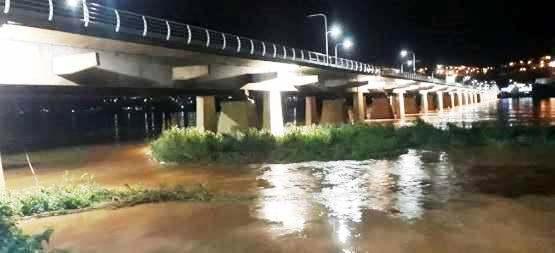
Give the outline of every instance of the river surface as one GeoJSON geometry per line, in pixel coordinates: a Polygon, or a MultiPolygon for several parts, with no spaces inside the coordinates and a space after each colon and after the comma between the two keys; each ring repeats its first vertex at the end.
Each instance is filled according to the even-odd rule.
{"type": "MultiPolygon", "coordinates": [[[[147,145],[143,142],[131,143],[92,145],[55,149],[31,154],[41,184],[57,184],[66,171],[77,176],[86,173],[94,174],[99,183],[108,186],[121,186],[125,184],[142,184],[148,186],[180,184],[202,184],[217,194],[257,196],[256,200],[207,203],[169,203],[145,205],[114,210],[102,210],[63,216],[23,221],[19,224],[27,233],[38,232],[49,227],[55,228],[51,247],[83,252],[397,252],[555,252],[555,167],[552,150],[539,151],[521,147],[510,149],[486,149],[476,148],[446,152],[414,150],[391,160],[312,162],[293,164],[233,165],[222,166],[206,165],[163,167],[149,159],[147,145]]],[[[477,121],[499,122],[504,124],[555,125],[555,99],[538,101],[519,99],[462,108],[441,114],[422,117],[439,127],[451,123],[468,126],[477,121]]],[[[4,158],[8,188],[20,189],[32,186],[34,182],[22,155],[9,155],[4,158]]]]}

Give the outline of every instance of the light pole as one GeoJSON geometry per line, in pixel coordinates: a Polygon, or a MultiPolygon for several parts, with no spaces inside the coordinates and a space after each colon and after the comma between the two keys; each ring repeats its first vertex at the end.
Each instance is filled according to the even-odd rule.
{"type": "Polygon", "coordinates": [[[329,48],[328,33],[329,35],[328,28],[328,22],[327,15],[323,13],[317,13],[315,14],[309,15],[306,17],[311,18],[318,17],[322,17],[324,21],[325,35],[325,49],[326,59],[326,63],[329,64],[329,48]]]}
{"type": "Polygon", "coordinates": [[[343,42],[339,43],[338,42],[335,46],[335,53],[334,57],[337,65],[338,53],[338,47],[341,46],[346,50],[350,49],[354,44],[352,40],[350,39],[344,39],[343,42]]]}
{"type": "MultiPolygon", "coordinates": [[[[413,72],[417,73],[416,72],[416,58],[415,53],[411,51],[413,60],[412,60],[413,72]]],[[[400,54],[402,58],[408,57],[407,56],[409,53],[409,51],[407,50],[402,50],[400,54]]]]}

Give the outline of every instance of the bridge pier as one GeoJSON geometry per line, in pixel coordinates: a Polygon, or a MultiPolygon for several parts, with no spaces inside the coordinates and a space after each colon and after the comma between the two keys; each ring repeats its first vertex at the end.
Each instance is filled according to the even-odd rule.
{"type": "Polygon", "coordinates": [[[390,102],[386,94],[382,93],[373,93],[375,94],[371,94],[371,101],[370,114],[369,118],[374,120],[387,119],[391,119],[395,118],[395,114],[394,113],[390,102]]]}
{"type": "Polygon", "coordinates": [[[353,105],[354,121],[357,122],[363,122],[366,118],[366,111],[367,107],[366,102],[366,97],[364,93],[360,90],[357,89],[357,92],[353,94],[353,105]]]}
{"type": "Polygon", "coordinates": [[[345,103],[345,99],[328,99],[323,101],[322,108],[320,123],[323,124],[340,124],[345,123],[346,116],[345,103]]]}
{"type": "Polygon", "coordinates": [[[429,100],[429,95],[427,91],[420,91],[421,99],[421,108],[420,112],[424,114],[430,113],[429,112],[430,107],[429,100]]]}
{"type": "Polygon", "coordinates": [[[217,123],[217,133],[232,133],[238,130],[245,130],[251,128],[255,128],[259,127],[258,120],[258,114],[256,110],[256,105],[249,101],[230,101],[221,103],[221,111],[218,118],[217,123]]]}
{"type": "Polygon", "coordinates": [[[319,117],[317,105],[317,98],[314,96],[309,96],[305,97],[305,125],[309,126],[312,125],[318,124],[319,117]]]}
{"type": "Polygon", "coordinates": [[[444,102],[443,93],[442,91],[438,91],[437,94],[437,100],[438,106],[436,107],[438,107],[437,111],[439,112],[443,112],[444,110],[444,102]]]}
{"type": "Polygon", "coordinates": [[[282,95],[281,91],[271,90],[263,93],[263,121],[262,128],[269,131],[275,135],[283,135],[285,132],[283,112],[282,95]]]}
{"type": "Polygon", "coordinates": [[[196,96],[196,126],[199,130],[216,132],[218,127],[217,118],[215,96],[196,96]]]}

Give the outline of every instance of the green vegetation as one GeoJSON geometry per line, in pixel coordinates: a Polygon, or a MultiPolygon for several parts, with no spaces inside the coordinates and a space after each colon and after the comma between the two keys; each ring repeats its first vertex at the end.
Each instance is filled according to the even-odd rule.
{"type": "Polygon", "coordinates": [[[42,244],[48,242],[52,233],[52,230],[48,230],[40,234],[31,236],[23,234],[21,230],[16,227],[13,217],[13,211],[7,206],[0,205],[0,253],[23,253],[44,252],[45,250],[42,244]]]}
{"type": "Polygon", "coordinates": [[[208,162],[296,162],[317,160],[321,161],[338,160],[363,160],[373,158],[385,158],[400,154],[411,148],[441,149],[445,150],[463,147],[476,146],[538,146],[555,145],[555,127],[512,127],[482,124],[477,124],[470,128],[462,128],[450,125],[445,129],[439,129],[418,120],[413,126],[397,128],[384,125],[357,125],[302,127],[295,127],[289,128],[284,136],[275,137],[265,131],[253,130],[226,135],[192,129],[181,129],[175,128],[167,131],[151,144],[152,153],[155,159],[162,162],[182,163],[203,161],[208,162]]]}
{"type": "Polygon", "coordinates": [[[139,186],[127,186],[122,189],[109,189],[102,187],[94,182],[94,177],[87,175],[83,175],[78,179],[74,179],[66,175],[64,183],[54,186],[35,188],[23,191],[13,192],[9,192],[0,198],[0,207],[5,207],[12,211],[13,215],[24,217],[45,214],[62,214],[71,210],[79,210],[91,208],[110,206],[117,207],[130,206],[147,203],[152,203],[174,201],[210,201],[213,197],[204,187],[200,186],[187,189],[183,186],[169,187],[161,187],[157,189],[150,189],[139,186]]]}

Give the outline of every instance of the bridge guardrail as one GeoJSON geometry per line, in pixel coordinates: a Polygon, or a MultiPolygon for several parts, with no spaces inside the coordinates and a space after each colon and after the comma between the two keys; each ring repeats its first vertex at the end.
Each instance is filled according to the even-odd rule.
{"type": "Polygon", "coordinates": [[[324,54],[312,51],[288,47],[280,44],[268,42],[217,31],[201,27],[117,9],[110,8],[87,0],[0,0],[0,15],[24,24],[24,19],[38,19],[46,25],[57,26],[60,19],[75,24],[79,24],[83,30],[101,30],[106,33],[124,34],[128,36],[134,36],[138,38],[146,38],[164,43],[170,42],[182,44],[183,48],[202,48],[207,50],[224,52],[228,54],[238,54],[277,61],[281,61],[322,66],[369,74],[379,74],[380,68],[367,63],[341,58],[329,57],[324,54]]]}
{"type": "Polygon", "coordinates": [[[112,8],[87,0],[0,0],[0,21],[14,21],[25,25],[52,28],[64,31],[70,29],[86,33],[94,31],[112,37],[122,35],[129,36],[139,40],[149,40],[161,44],[170,43],[184,49],[200,48],[205,50],[268,60],[296,63],[307,65],[323,66],[366,74],[381,75],[435,83],[452,86],[459,86],[448,84],[443,80],[412,73],[400,73],[390,68],[386,68],[344,58],[339,58],[308,50],[293,48],[278,44],[222,32],[187,24],[112,8]]]}

